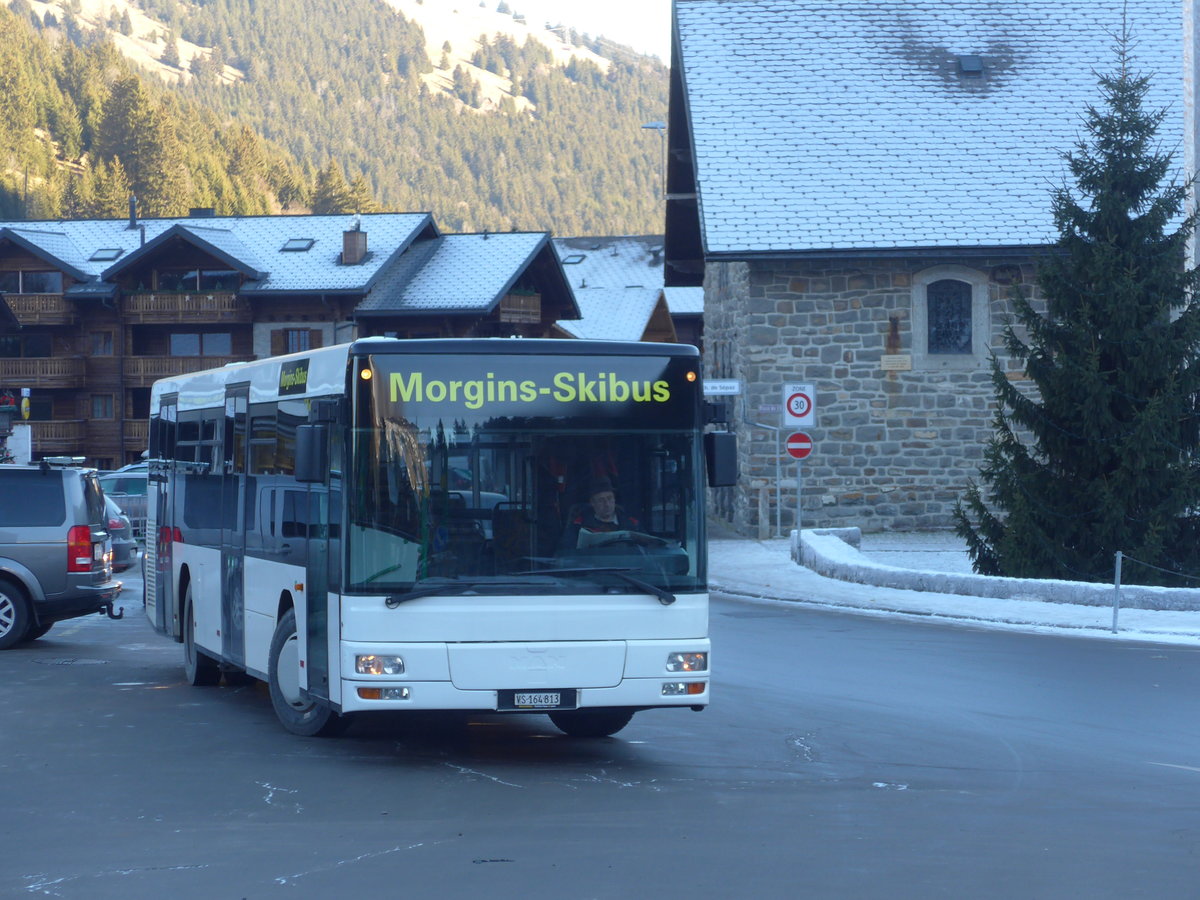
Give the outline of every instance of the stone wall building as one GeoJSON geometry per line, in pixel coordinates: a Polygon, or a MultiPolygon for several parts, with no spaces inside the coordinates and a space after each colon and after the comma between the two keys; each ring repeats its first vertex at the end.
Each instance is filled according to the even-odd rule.
{"type": "MultiPolygon", "coordinates": [[[[742,387],[726,412],[739,437],[740,483],[715,492],[714,509],[744,533],[764,536],[797,527],[855,525],[868,530],[949,528],[955,503],[978,470],[995,409],[989,358],[994,350],[1010,380],[1024,376],[1005,356],[1001,336],[1014,290],[1036,298],[1036,262],[1056,241],[1049,191],[1066,180],[1062,153],[1076,145],[1087,105],[1102,103],[1095,74],[1115,67],[1112,33],[1119,33],[1124,0],[1034,0],[1000,7],[985,0],[882,0],[869,4],[823,0],[675,0],[665,251],[667,285],[704,284],[705,379],[736,380],[742,387]],[[784,453],[783,386],[812,383],[817,394],[812,453],[800,466],[784,453]]],[[[1128,0],[1139,68],[1154,75],[1146,107],[1167,109],[1159,134],[1163,147],[1178,147],[1178,167],[1194,171],[1192,4],[1175,0],[1128,0]]]]}

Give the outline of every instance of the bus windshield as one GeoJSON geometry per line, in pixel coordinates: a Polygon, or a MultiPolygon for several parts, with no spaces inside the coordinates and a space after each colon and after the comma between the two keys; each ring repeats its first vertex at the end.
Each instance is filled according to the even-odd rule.
{"type": "Polygon", "coordinates": [[[406,592],[442,583],[482,594],[631,592],[639,582],[668,592],[704,589],[703,523],[696,514],[704,467],[698,441],[698,383],[695,358],[665,356],[554,356],[515,354],[379,354],[356,362],[354,414],[351,432],[347,549],[349,590],[361,592],[406,592]]]}

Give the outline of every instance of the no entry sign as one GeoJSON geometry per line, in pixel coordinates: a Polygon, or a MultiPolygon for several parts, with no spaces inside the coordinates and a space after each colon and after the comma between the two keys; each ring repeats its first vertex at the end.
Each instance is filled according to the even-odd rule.
{"type": "Polygon", "coordinates": [[[803,459],[809,456],[813,448],[813,442],[811,438],[808,434],[801,432],[797,432],[789,435],[786,440],[786,449],[788,454],[796,459],[803,459]]]}

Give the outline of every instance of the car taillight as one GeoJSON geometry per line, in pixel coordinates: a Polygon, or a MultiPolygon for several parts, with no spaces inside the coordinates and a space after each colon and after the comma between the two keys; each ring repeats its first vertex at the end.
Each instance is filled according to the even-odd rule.
{"type": "Polygon", "coordinates": [[[113,517],[108,520],[108,528],[111,530],[118,531],[122,529],[122,523],[118,518],[113,517]]]}
{"type": "Polygon", "coordinates": [[[68,572],[74,573],[91,571],[93,559],[93,552],[91,538],[91,530],[89,526],[72,526],[69,531],[67,540],[68,552],[68,572]]]}

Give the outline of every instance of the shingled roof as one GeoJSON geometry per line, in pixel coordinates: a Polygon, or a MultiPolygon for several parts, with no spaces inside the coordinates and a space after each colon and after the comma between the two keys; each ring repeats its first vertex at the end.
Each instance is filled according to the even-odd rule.
{"type": "Polygon", "coordinates": [[[206,250],[249,276],[240,289],[244,293],[364,293],[386,268],[418,235],[436,236],[437,230],[429,213],[384,213],[378,214],[140,219],[134,224],[122,219],[34,222],[0,222],[0,239],[7,238],[82,281],[73,293],[112,292],[112,277],[168,240],[184,240],[206,250]],[[370,252],[360,265],[341,265],[342,234],[358,226],[369,234],[370,252]],[[289,250],[289,242],[306,250],[289,250]]]}
{"type": "Polygon", "coordinates": [[[1055,242],[1049,191],[1065,182],[1063,154],[1080,139],[1086,106],[1103,102],[1096,75],[1116,68],[1115,42],[1126,7],[1137,71],[1153,76],[1145,108],[1167,110],[1158,137],[1180,168],[1192,161],[1192,78],[1184,74],[1184,4],[1175,0],[686,0],[675,0],[675,98],[684,97],[686,119],[672,109],[672,129],[687,122],[688,135],[671,135],[672,147],[691,146],[701,242],[707,257],[893,249],[1036,246],[1055,242]]]}
{"type": "Polygon", "coordinates": [[[572,315],[577,315],[565,280],[561,275],[547,233],[454,234],[418,242],[379,282],[374,292],[361,303],[356,311],[358,316],[420,314],[433,312],[482,314],[490,311],[540,255],[548,278],[557,274],[555,288],[572,315]]]}
{"type": "Polygon", "coordinates": [[[581,313],[579,321],[559,321],[562,330],[576,338],[594,340],[642,340],[661,297],[663,286],[663,248],[661,236],[619,236],[609,237],[556,238],[554,242],[581,313]]]}

